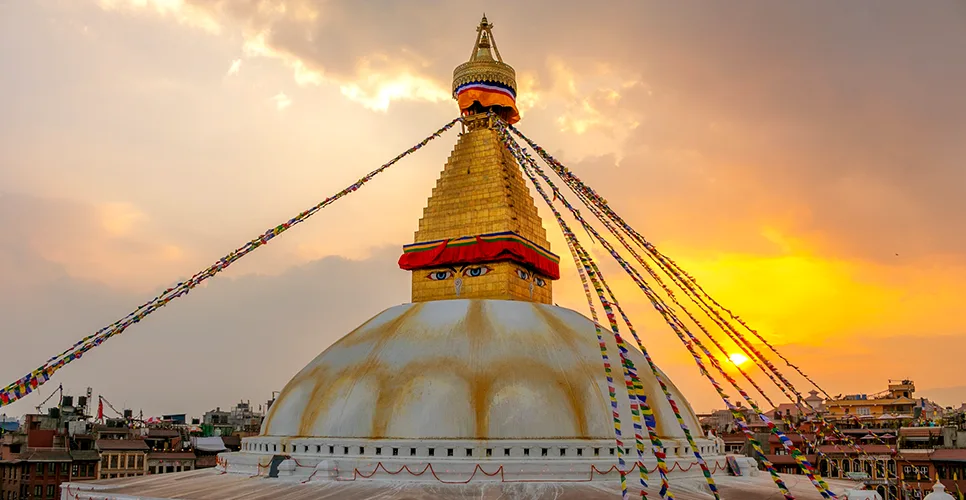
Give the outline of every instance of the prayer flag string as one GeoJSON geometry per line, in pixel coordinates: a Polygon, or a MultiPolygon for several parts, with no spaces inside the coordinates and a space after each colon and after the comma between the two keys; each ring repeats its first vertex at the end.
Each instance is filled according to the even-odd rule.
{"type": "MultiPolygon", "coordinates": [[[[752,400],[722,368],[715,357],[694,337],[661,299],[655,295],[639,274],[617,253],[609,243],[598,234],[596,230],[583,219],[578,211],[568,203],[564,197],[546,176],[542,176],[554,190],[557,199],[561,200],[574,216],[596,240],[604,246],[645,293],[655,308],[659,311],[692,354],[700,369],[716,389],[723,400],[739,421],[739,426],[744,428],[743,417],[730,402],[719,385],[705,368],[699,354],[694,349],[695,344],[701,349],[715,367],[739,392],[749,403],[753,404],[752,400]]],[[[834,498],[834,494],[830,492],[821,479],[815,476],[811,465],[784,434],[754,405],[759,416],[769,427],[770,431],[778,436],[784,447],[789,450],[815,487],[826,498],[834,498]]],[[[783,483],[778,486],[786,496],[791,497],[783,483]]],[[[773,473],[776,480],[781,483],[777,473],[773,473]]],[[[763,451],[758,451],[764,459],[763,451]]],[[[534,166],[539,172],[539,167],[534,166]]]]}
{"type": "Polygon", "coordinates": [[[706,299],[741,325],[772,351],[790,367],[796,371],[829,399],[833,398],[811,378],[782,354],[758,332],[730,310],[724,307],[704,290],[698,283],[696,279],[685,271],[675,262],[662,253],[639,233],[630,226],[615,212],[610,208],[605,199],[601,197],[591,188],[585,184],[568,169],[550,155],[547,151],[536,144],[511,124],[508,128],[527,143],[530,147],[550,165],[552,169],[566,181],[574,182],[584,194],[596,203],[639,244],[670,267],[675,272],[684,277],[700,294],[702,300],[706,299]]]}
{"type": "Polygon", "coordinates": [[[13,383],[0,390],[0,406],[6,406],[26,396],[48,381],[54,373],[67,364],[82,357],[86,352],[137,323],[153,312],[179,297],[186,295],[190,290],[254,250],[266,244],[276,236],[307,219],[330,204],[361,187],[374,177],[444,133],[462,120],[458,118],[451,121],[423,140],[339,192],[327,198],[284,223],[274,227],[220,259],[211,266],[193,276],[189,279],[169,288],[153,299],[143,304],[119,320],[78,341],[71,347],[58,355],[51,358],[44,364],[13,383]]]}
{"type": "MultiPolygon", "coordinates": [[[[648,265],[615,229],[608,222],[607,218],[623,230],[644,249],[646,254],[685,294],[704,314],[708,316],[781,391],[800,410],[807,411],[802,404],[803,396],[760,351],[724,318],[719,314],[715,307],[724,311],[752,332],[772,350],[818,389],[824,391],[810,378],[788,360],[756,332],[700,288],[695,279],[672,260],[660,252],[610,208],[607,202],[569,170],[518,130],[511,125],[509,129],[533,148],[595,215],[635,258],[641,264],[645,267],[669,297],[728,358],[727,352],[703,325],[684,307],[676,300],[674,292],[661,280],[660,276],[650,270],[648,265]],[[786,385],[794,397],[786,391],[786,385]],[[776,380],[775,375],[782,381],[776,380]]],[[[869,454],[822,416],[817,415],[821,425],[868,458],[869,454]]],[[[769,404],[776,406],[758,384],[735,363],[736,370],[748,380],[769,404]]],[[[875,435],[876,441],[889,445],[875,435]]],[[[890,447],[895,455],[899,453],[890,447]]],[[[786,421],[790,430],[792,425],[786,421]]]]}
{"type": "MultiPolygon", "coordinates": [[[[582,282],[586,283],[587,276],[592,281],[597,292],[598,297],[604,309],[614,335],[625,376],[625,384],[628,394],[632,417],[635,421],[635,432],[639,448],[644,448],[639,427],[640,417],[640,405],[648,406],[637,392],[637,387],[643,387],[633,369],[633,365],[627,357],[627,351],[620,334],[612,308],[600,287],[598,277],[590,266],[586,258],[587,254],[544,190],[530,170],[533,165],[528,161],[519,147],[512,140],[502,126],[498,123],[497,128],[502,140],[553,212],[558,223],[567,240],[578,268],[584,271],[581,275],[582,282]]],[[[657,460],[658,468],[662,483],[659,493],[662,498],[674,498],[670,491],[667,476],[668,472],[665,453],[661,442],[651,421],[644,419],[654,454],[657,460]]],[[[645,479],[646,470],[641,469],[642,483],[645,479]]],[[[596,312],[593,313],[597,325],[596,312]]],[[[648,407],[647,413],[653,415],[648,407]]],[[[622,485],[622,491],[626,495],[625,489],[622,485]]],[[[589,302],[593,303],[588,293],[589,302]]]]}

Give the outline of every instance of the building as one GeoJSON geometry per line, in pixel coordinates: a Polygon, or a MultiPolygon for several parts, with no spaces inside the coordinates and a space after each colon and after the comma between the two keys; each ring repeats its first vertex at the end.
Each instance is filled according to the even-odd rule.
{"type": "MultiPolygon", "coordinates": [[[[796,474],[800,472],[799,467],[796,461],[788,452],[779,440],[778,436],[774,434],[769,434],[767,441],[767,458],[775,467],[779,473],[788,474],[796,474]]],[[[812,445],[815,438],[814,434],[806,434],[791,432],[785,434],[799,450],[804,454],[806,459],[813,464],[818,463],[816,452],[812,445]]]]}
{"type": "Polygon", "coordinates": [[[69,481],[70,469],[72,462],[72,457],[68,451],[61,449],[38,449],[28,451],[22,454],[20,460],[24,467],[21,477],[21,494],[26,493],[28,498],[37,499],[54,499],[60,497],[60,489],[61,483],[69,481]]]}
{"type": "Polygon", "coordinates": [[[12,460],[18,457],[23,449],[26,447],[27,437],[25,433],[4,433],[0,438],[0,460],[7,461],[12,460]]]}
{"type": "Polygon", "coordinates": [[[72,459],[70,477],[70,481],[76,481],[93,480],[99,478],[98,471],[98,467],[100,464],[100,454],[95,450],[71,450],[70,453],[72,459]]]}
{"type": "Polygon", "coordinates": [[[196,457],[194,452],[176,451],[152,451],[147,454],[147,470],[148,474],[158,474],[180,472],[194,470],[195,466],[196,457]]]}
{"type": "Polygon", "coordinates": [[[26,485],[23,480],[25,476],[29,474],[27,470],[28,464],[19,459],[6,459],[0,461],[0,499],[5,500],[14,500],[27,497],[26,485]]]}
{"type": "Polygon", "coordinates": [[[218,454],[229,450],[224,442],[224,438],[216,436],[211,437],[191,437],[192,447],[196,456],[195,468],[211,468],[217,466],[218,454]]]}
{"type": "Polygon", "coordinates": [[[98,479],[109,479],[145,475],[147,470],[147,452],[149,448],[143,439],[98,439],[95,446],[100,455],[100,466],[98,474],[98,479]]]}
{"type": "Polygon", "coordinates": [[[911,421],[914,417],[914,409],[917,402],[914,398],[915,386],[911,380],[902,380],[897,382],[890,382],[886,391],[875,395],[861,394],[848,395],[842,398],[826,401],[825,405],[828,416],[835,419],[845,419],[855,417],[862,419],[879,419],[897,421],[911,421]]]}

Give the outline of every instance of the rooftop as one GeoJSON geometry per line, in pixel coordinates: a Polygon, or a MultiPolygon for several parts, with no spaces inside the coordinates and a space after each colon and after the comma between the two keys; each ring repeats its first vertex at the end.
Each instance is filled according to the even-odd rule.
{"type": "Polygon", "coordinates": [[[100,460],[99,453],[95,450],[74,450],[70,452],[71,457],[76,461],[95,461],[100,460]]]}
{"type": "Polygon", "coordinates": [[[70,452],[65,449],[35,449],[33,450],[29,450],[21,455],[20,459],[29,462],[71,462],[72,458],[70,452]]]}
{"type": "Polygon", "coordinates": [[[197,458],[193,452],[160,451],[162,452],[148,452],[148,460],[193,460],[197,458]]]}
{"type": "Polygon", "coordinates": [[[96,449],[104,451],[106,450],[117,451],[146,451],[150,449],[143,440],[125,439],[98,439],[95,444],[96,449]]]}
{"type": "Polygon", "coordinates": [[[930,455],[930,459],[934,461],[966,462],[966,449],[937,449],[930,455]]]}

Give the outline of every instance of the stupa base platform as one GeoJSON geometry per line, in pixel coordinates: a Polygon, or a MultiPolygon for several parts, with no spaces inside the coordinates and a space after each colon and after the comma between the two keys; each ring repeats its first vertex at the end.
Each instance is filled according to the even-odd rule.
{"type": "MultiPolygon", "coordinates": [[[[220,472],[216,469],[202,469],[196,471],[77,483],[63,483],[61,499],[68,500],[158,500],[166,499],[203,500],[242,498],[249,500],[283,499],[288,500],[421,500],[425,499],[464,500],[514,499],[531,500],[611,500],[621,498],[617,474],[591,481],[525,482],[474,481],[466,484],[447,484],[434,479],[430,481],[415,481],[403,479],[340,481],[285,477],[272,478],[220,472]]],[[[723,499],[730,500],[760,500],[781,498],[776,486],[765,473],[735,477],[723,472],[714,475],[723,499]]],[[[672,478],[672,490],[678,500],[703,500],[712,498],[702,477],[680,476],[672,478]]],[[[793,496],[801,500],[822,498],[804,476],[782,475],[793,496]]],[[[830,485],[837,494],[856,484],[830,480],[830,485]]],[[[638,479],[636,475],[627,477],[631,492],[639,497],[638,479]]],[[[650,481],[649,498],[658,498],[658,482],[656,476],[650,481]]]]}
{"type": "MultiPolygon", "coordinates": [[[[445,440],[379,440],[260,437],[244,439],[242,452],[219,454],[217,469],[222,472],[252,476],[274,476],[316,480],[344,481],[393,479],[397,480],[460,483],[472,481],[509,482],[536,481],[578,481],[605,480],[618,474],[617,450],[612,440],[445,440]]],[[[664,443],[667,454],[665,460],[670,477],[693,476],[703,477],[703,473],[687,443],[667,438],[664,443]]],[[[728,471],[727,457],[718,453],[723,444],[699,437],[696,441],[712,475],[728,471]]],[[[756,463],[748,457],[735,457],[740,470],[755,472],[756,463]]],[[[637,457],[635,448],[626,448],[624,471],[633,468],[637,457]]],[[[652,453],[646,453],[641,461],[648,471],[657,472],[657,461],[652,453]]]]}

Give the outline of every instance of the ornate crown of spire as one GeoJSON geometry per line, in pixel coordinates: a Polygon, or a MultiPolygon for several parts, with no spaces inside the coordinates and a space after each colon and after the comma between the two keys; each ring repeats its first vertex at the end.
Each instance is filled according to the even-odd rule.
{"type": "Polygon", "coordinates": [[[470,113],[475,103],[484,108],[500,107],[506,110],[506,113],[500,113],[510,124],[519,120],[519,114],[515,102],[517,88],[514,69],[503,61],[492,33],[493,24],[489,24],[485,14],[477,28],[477,36],[469,60],[455,68],[453,80],[453,97],[458,100],[461,112],[470,113]]]}

